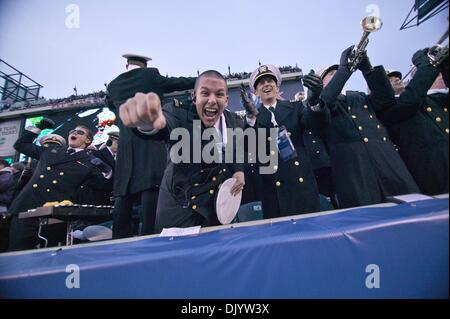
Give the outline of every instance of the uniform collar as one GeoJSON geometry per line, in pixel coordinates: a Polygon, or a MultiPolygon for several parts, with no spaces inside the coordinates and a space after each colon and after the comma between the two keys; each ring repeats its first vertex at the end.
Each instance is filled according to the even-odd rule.
{"type": "Polygon", "coordinates": [[[443,94],[448,94],[449,90],[448,88],[443,88],[445,89],[432,89],[428,90],[427,95],[436,94],[440,93],[443,94]]]}
{"type": "Polygon", "coordinates": [[[263,104],[263,106],[269,110],[270,107],[273,107],[275,109],[277,105],[277,100],[275,100],[275,103],[271,105],[267,105],[263,104]]]}
{"type": "Polygon", "coordinates": [[[115,155],[112,151],[112,150],[110,146],[106,146],[106,147],[109,151],[112,156],[115,157],[115,155]]]}
{"type": "Polygon", "coordinates": [[[71,150],[71,149],[75,150],[76,153],[85,150],[83,149],[69,147],[68,146],[67,150],[71,150]]]}
{"type": "Polygon", "coordinates": [[[128,66],[128,67],[126,71],[130,71],[136,69],[142,68],[142,67],[135,65],[131,64],[129,65],[128,66]]]}

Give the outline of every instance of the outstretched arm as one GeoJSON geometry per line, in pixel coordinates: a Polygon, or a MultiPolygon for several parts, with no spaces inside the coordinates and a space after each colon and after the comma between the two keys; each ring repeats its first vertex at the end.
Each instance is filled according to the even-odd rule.
{"type": "Polygon", "coordinates": [[[404,91],[400,96],[393,107],[389,108],[380,114],[377,114],[384,123],[386,125],[392,125],[404,121],[413,116],[422,108],[428,91],[435,80],[440,70],[430,64],[427,55],[428,49],[423,49],[416,52],[413,57],[412,61],[416,67],[416,72],[404,91]]]}
{"type": "Polygon", "coordinates": [[[333,109],[338,97],[341,93],[346,83],[352,74],[348,62],[348,57],[354,47],[352,46],[342,52],[340,60],[340,64],[338,69],[336,73],[326,87],[322,91],[320,98],[330,109],[333,109]]]}
{"type": "Polygon", "coordinates": [[[144,94],[142,93],[136,93],[134,97],[129,99],[119,107],[119,114],[122,121],[125,126],[133,128],[138,128],[139,130],[146,131],[160,130],[166,128],[166,119],[162,111],[161,102],[157,94],[153,93],[144,94]]]}

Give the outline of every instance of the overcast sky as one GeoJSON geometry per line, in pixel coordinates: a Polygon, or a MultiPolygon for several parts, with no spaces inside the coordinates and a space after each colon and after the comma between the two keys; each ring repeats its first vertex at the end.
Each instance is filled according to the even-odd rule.
{"type": "MultiPolygon", "coordinates": [[[[409,70],[411,57],[416,50],[435,44],[448,27],[446,10],[418,27],[400,31],[400,27],[413,5],[415,0],[375,1],[353,0],[278,0],[274,1],[264,0],[175,0],[117,1],[95,0],[70,1],[56,0],[0,0],[0,57],[44,86],[40,94],[48,98],[66,97],[72,94],[75,84],[80,95],[104,89],[104,85],[124,70],[125,60],[120,56],[125,53],[139,53],[153,58],[149,65],[157,67],[162,75],[179,76],[195,76],[198,70],[215,69],[227,74],[229,64],[232,72],[251,71],[257,67],[259,61],[280,66],[298,64],[305,72],[338,62],[341,52],[347,47],[358,42],[362,34],[360,20],[371,13],[379,14],[384,23],[383,28],[370,36],[369,57],[374,65],[383,64],[388,68],[399,69],[405,73],[409,70]]],[[[365,84],[356,73],[346,88],[365,90],[365,84]]]]}

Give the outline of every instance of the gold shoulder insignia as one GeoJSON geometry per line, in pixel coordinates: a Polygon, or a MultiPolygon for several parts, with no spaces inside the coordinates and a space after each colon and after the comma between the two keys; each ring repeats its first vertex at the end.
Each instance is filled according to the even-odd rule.
{"type": "Polygon", "coordinates": [[[181,104],[179,100],[178,99],[174,99],[174,106],[176,107],[180,107],[181,104]]]}

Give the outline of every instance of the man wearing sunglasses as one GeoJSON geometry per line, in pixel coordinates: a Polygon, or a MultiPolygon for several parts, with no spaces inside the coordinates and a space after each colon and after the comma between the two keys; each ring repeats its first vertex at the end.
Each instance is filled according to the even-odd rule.
{"type": "Polygon", "coordinates": [[[47,202],[70,200],[76,203],[77,192],[82,184],[90,180],[99,190],[108,187],[108,180],[111,176],[111,168],[97,158],[88,154],[85,150],[92,142],[93,134],[87,127],[80,125],[70,132],[68,138],[68,147],[57,145],[50,147],[37,146],[33,142],[43,129],[50,128],[55,124],[45,118],[37,125],[26,128],[25,132],[16,142],[14,146],[17,151],[38,159],[39,161],[30,180],[11,204],[9,211],[13,216],[11,225],[9,251],[35,248],[38,241],[38,220],[33,218],[29,219],[18,219],[18,213],[43,206],[47,202]]]}

